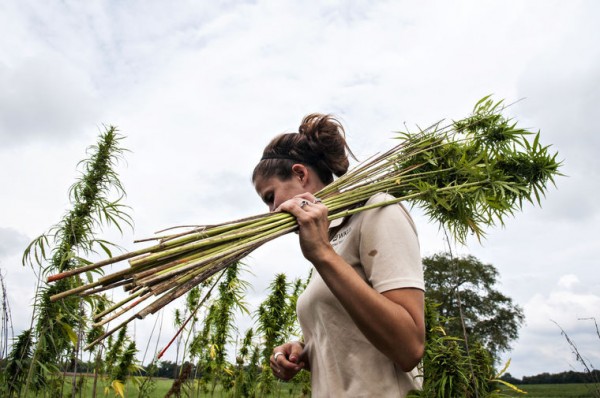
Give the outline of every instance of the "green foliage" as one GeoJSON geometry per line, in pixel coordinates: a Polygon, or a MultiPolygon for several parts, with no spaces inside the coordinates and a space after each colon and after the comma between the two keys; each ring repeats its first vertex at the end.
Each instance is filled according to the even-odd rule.
{"type": "Polygon", "coordinates": [[[286,301],[288,285],[286,279],[286,275],[282,273],[276,275],[274,280],[270,286],[270,293],[259,307],[257,313],[258,323],[259,321],[258,331],[263,334],[265,341],[263,347],[263,352],[262,356],[264,362],[268,362],[270,356],[274,347],[283,343],[285,337],[282,332],[284,328],[285,316],[287,312],[287,305],[286,301]]]}
{"type": "MultiPolygon", "coordinates": [[[[192,339],[189,345],[189,356],[198,360],[196,369],[200,372],[199,384],[198,388],[207,391],[211,384],[213,391],[218,383],[229,388],[233,388],[235,369],[226,360],[228,343],[232,341],[233,334],[236,330],[234,314],[237,310],[248,314],[247,304],[244,299],[248,283],[240,278],[241,264],[237,263],[224,270],[224,280],[218,284],[218,295],[209,306],[203,322],[203,328],[192,339]]],[[[200,291],[192,292],[187,298],[188,305],[195,305],[199,303],[200,291]]]]}
{"type": "MultiPolygon", "coordinates": [[[[99,295],[95,297],[95,299],[90,301],[91,306],[90,310],[95,316],[103,312],[106,308],[109,301],[104,295],[99,295]]],[[[101,336],[104,332],[104,327],[96,325],[92,325],[92,327],[88,329],[85,340],[88,345],[94,341],[101,336]]],[[[95,349],[95,347],[89,350],[91,351],[95,349]]]]}
{"type": "MultiPolygon", "coordinates": [[[[446,319],[438,313],[438,304],[426,299],[426,325],[427,331],[425,352],[422,362],[423,388],[419,391],[412,391],[409,397],[434,398],[450,398],[461,397],[465,398],[478,397],[497,397],[504,396],[499,389],[499,384],[505,383],[500,380],[494,369],[492,356],[481,344],[477,343],[470,344],[468,350],[463,339],[446,333],[443,325],[446,319]]],[[[516,388],[513,392],[520,392],[516,388]]]]}
{"type": "Polygon", "coordinates": [[[493,265],[483,263],[473,256],[459,257],[454,258],[448,253],[440,253],[432,256],[423,258],[425,282],[428,299],[439,304],[438,310],[443,320],[441,324],[450,336],[463,336],[463,325],[461,321],[461,310],[463,315],[465,331],[470,342],[477,342],[483,345],[491,354],[493,358],[497,359],[500,353],[510,348],[510,343],[518,337],[518,331],[524,320],[523,310],[517,305],[511,299],[495,289],[498,277],[498,272],[493,265]]]}
{"type": "MultiPolygon", "coordinates": [[[[296,280],[291,284],[287,282],[287,278],[285,274],[277,274],[269,287],[270,291],[266,298],[259,307],[255,315],[258,323],[257,331],[262,336],[261,347],[262,345],[261,356],[260,373],[258,377],[257,391],[261,394],[267,394],[273,390],[275,379],[272,374],[269,364],[269,359],[272,353],[273,348],[286,342],[297,332],[297,322],[295,309],[298,297],[305,287],[307,282],[300,280],[296,280]]],[[[294,382],[301,382],[300,378],[294,382]]]]}
{"type": "Polygon", "coordinates": [[[104,225],[115,227],[122,231],[121,222],[132,226],[132,218],[125,212],[126,207],[120,201],[126,193],[114,169],[126,150],[120,146],[123,136],[119,135],[116,127],[110,126],[99,136],[98,144],[87,148],[91,158],[81,161],[79,165],[82,170],[82,176],[69,188],[69,194],[73,207],[58,224],[51,228],[49,232],[35,239],[26,249],[23,256],[23,264],[38,265],[43,266],[45,273],[60,272],[75,267],[81,259],[75,254],[78,250],[95,251],[97,246],[104,251],[109,250],[110,243],[95,237],[96,229],[104,225]],[[48,252],[52,252],[50,264],[45,264],[48,252]],[[115,200],[108,199],[112,194],[116,194],[119,198],[115,200]],[[54,248],[49,250],[50,241],[54,242],[54,248]]]}
{"type": "Polygon", "coordinates": [[[598,384],[598,380],[600,379],[600,370],[592,370],[591,373],[586,371],[576,371],[570,370],[557,373],[553,373],[545,372],[530,376],[525,376],[521,379],[514,378],[508,373],[502,377],[503,380],[507,380],[514,384],[520,384],[524,385],[533,384],[568,384],[579,383],[586,384],[584,383],[598,384]]]}
{"type": "Polygon", "coordinates": [[[284,332],[286,325],[290,323],[284,318],[288,311],[288,307],[286,302],[288,285],[285,274],[277,274],[270,286],[270,293],[257,310],[258,330],[263,336],[262,347],[262,356],[261,371],[258,378],[257,390],[262,394],[271,393],[275,380],[271,372],[269,365],[269,359],[274,347],[284,343],[286,339],[284,332]]]}
{"type": "Polygon", "coordinates": [[[111,335],[107,341],[106,355],[105,355],[103,364],[104,366],[103,373],[108,374],[112,374],[122,353],[124,352],[127,341],[127,328],[125,327],[120,329],[116,339],[113,339],[111,335]]]}
{"type": "Polygon", "coordinates": [[[116,339],[113,339],[111,335],[107,340],[106,355],[101,363],[102,367],[101,371],[105,376],[104,380],[105,384],[105,390],[112,389],[118,395],[122,395],[122,390],[123,386],[130,376],[139,372],[139,367],[136,362],[135,356],[137,352],[135,342],[131,341],[127,334],[127,327],[120,329],[116,339]]]}
{"type": "Polygon", "coordinates": [[[131,341],[128,345],[124,350],[112,372],[112,380],[117,380],[124,383],[131,374],[135,373],[138,369],[135,362],[135,355],[137,351],[135,342],[131,341]]]}
{"type": "Polygon", "coordinates": [[[7,390],[6,392],[8,396],[19,396],[27,374],[27,369],[29,368],[32,356],[33,345],[31,328],[22,332],[17,338],[8,357],[8,362],[4,374],[4,385],[0,391],[0,392],[4,390],[4,386],[6,386],[7,390]]]}
{"type": "MultiPolygon", "coordinates": [[[[233,386],[232,397],[249,397],[253,395],[254,391],[254,382],[257,371],[256,371],[258,364],[255,362],[250,361],[249,365],[245,366],[250,359],[251,351],[253,347],[254,332],[252,328],[249,328],[246,332],[236,357],[236,364],[233,375],[233,386]]],[[[253,350],[257,353],[259,351],[253,350]]]]}
{"type": "Polygon", "coordinates": [[[488,95],[477,103],[471,116],[453,123],[451,128],[434,126],[429,130],[416,133],[400,133],[399,138],[412,145],[412,157],[400,157],[397,168],[410,171],[403,178],[411,181],[410,177],[415,176],[405,194],[416,191],[422,193],[411,198],[412,202],[423,209],[429,217],[448,229],[452,236],[460,242],[464,242],[470,231],[480,238],[485,234],[483,227],[504,223],[504,218],[521,209],[524,201],[539,205],[549,183],[554,184],[554,177],[559,175],[560,162],[556,160],[558,154],[549,152],[549,147],[540,144],[539,135],[517,127],[516,123],[502,115],[502,101],[494,102],[488,95]],[[533,141],[528,140],[528,136],[534,136],[533,141]]]}
{"type": "MultiPolygon", "coordinates": [[[[67,212],[61,221],[46,233],[37,238],[28,246],[23,255],[23,264],[40,267],[43,275],[69,270],[90,263],[82,257],[99,250],[110,255],[112,245],[96,236],[97,230],[103,226],[114,226],[122,231],[121,223],[132,225],[131,219],[120,202],[125,193],[114,169],[125,150],[119,146],[123,137],[119,135],[116,128],[111,126],[99,135],[98,144],[88,149],[89,158],[80,162],[81,176],[70,188],[69,195],[73,208],[67,212]],[[112,194],[118,196],[117,200],[109,199],[112,194]]],[[[47,379],[48,375],[60,376],[59,368],[62,358],[66,356],[76,359],[78,347],[77,343],[79,330],[84,323],[85,314],[81,306],[80,300],[71,298],[55,303],[50,300],[51,296],[81,285],[81,279],[77,277],[62,280],[51,286],[41,288],[36,296],[35,317],[37,321],[32,333],[35,344],[34,352],[28,371],[27,384],[36,390],[52,388],[47,379]]],[[[91,304],[93,309],[95,297],[88,297],[85,302],[91,304]]],[[[91,334],[98,334],[97,329],[91,334]]]]}
{"type": "Polygon", "coordinates": [[[217,368],[221,368],[225,365],[226,347],[227,342],[231,340],[232,336],[231,331],[235,331],[235,325],[234,312],[238,309],[248,314],[247,306],[244,300],[244,294],[247,287],[247,283],[239,279],[238,275],[239,267],[239,263],[229,267],[226,272],[225,279],[219,286],[219,298],[216,303],[215,324],[215,332],[213,336],[213,344],[216,350],[215,357],[215,364],[217,368]]]}

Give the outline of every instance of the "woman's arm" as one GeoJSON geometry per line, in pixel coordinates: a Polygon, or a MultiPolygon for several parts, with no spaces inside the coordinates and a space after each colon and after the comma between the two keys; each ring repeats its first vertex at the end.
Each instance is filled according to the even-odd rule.
{"type": "Polygon", "coordinates": [[[424,295],[422,290],[414,288],[394,289],[380,293],[367,284],[342,257],[337,254],[329,242],[328,229],[327,208],[319,203],[314,203],[315,197],[307,192],[283,203],[279,210],[290,212],[297,218],[300,229],[299,233],[301,248],[305,257],[311,261],[331,291],[341,303],[366,338],[379,350],[400,366],[405,371],[409,371],[417,365],[423,355],[425,335],[424,316],[424,295]],[[306,200],[310,203],[300,207],[301,200],[306,200]]]}
{"type": "Polygon", "coordinates": [[[381,293],[375,291],[339,256],[334,252],[326,256],[314,261],[315,267],[329,288],[346,310],[357,326],[369,341],[380,351],[401,367],[405,371],[410,371],[418,364],[423,354],[425,337],[424,314],[424,293],[419,289],[409,288],[395,289],[381,293]]]}

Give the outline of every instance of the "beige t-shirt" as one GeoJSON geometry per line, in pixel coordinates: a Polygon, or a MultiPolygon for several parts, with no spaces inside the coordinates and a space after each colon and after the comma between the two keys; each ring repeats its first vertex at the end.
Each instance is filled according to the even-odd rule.
{"type": "MultiPolygon", "coordinates": [[[[368,341],[326,285],[318,273],[314,272],[312,278],[297,304],[297,311],[312,370],[312,397],[404,397],[409,390],[419,388],[423,382],[416,368],[408,373],[404,372],[368,341]]],[[[380,293],[393,289],[410,287],[424,290],[423,272],[419,244],[414,225],[408,214],[401,205],[391,205],[366,211],[353,215],[331,240],[334,248],[370,286],[380,293]]],[[[386,194],[376,194],[366,204],[393,198],[386,194]]]]}

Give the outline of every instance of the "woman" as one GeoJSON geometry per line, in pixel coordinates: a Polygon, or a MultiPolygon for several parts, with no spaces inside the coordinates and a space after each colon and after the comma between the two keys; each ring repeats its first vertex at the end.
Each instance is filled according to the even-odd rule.
{"type": "MultiPolygon", "coordinates": [[[[266,147],[253,173],[253,180],[257,193],[272,211],[285,211],[295,216],[299,225],[299,236],[302,253],[313,265],[317,271],[298,300],[297,311],[304,342],[289,342],[275,348],[270,363],[274,376],[287,381],[303,368],[311,371],[313,397],[345,396],[354,397],[400,397],[421,385],[417,367],[424,351],[424,287],[421,261],[415,228],[409,215],[401,205],[392,205],[361,212],[330,228],[327,209],[314,194],[348,169],[350,151],[345,140],[344,130],[337,120],[328,115],[312,114],[304,118],[298,132],[276,136],[266,147]]],[[[367,203],[386,200],[386,194],[381,193],[373,196],[367,203]]]]}

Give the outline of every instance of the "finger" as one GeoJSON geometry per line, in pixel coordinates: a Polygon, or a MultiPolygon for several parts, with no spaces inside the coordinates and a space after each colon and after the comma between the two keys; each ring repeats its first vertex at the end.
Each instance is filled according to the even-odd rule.
{"type": "Polygon", "coordinates": [[[289,370],[275,364],[271,363],[271,367],[273,374],[275,377],[285,381],[289,380],[298,372],[295,369],[289,370]]]}
{"type": "Polygon", "coordinates": [[[304,208],[309,207],[310,207],[311,204],[312,203],[305,199],[301,199],[299,203],[299,207],[304,210],[309,210],[304,208]]]}
{"type": "Polygon", "coordinates": [[[318,198],[311,193],[307,192],[300,194],[295,196],[295,198],[299,198],[299,199],[308,201],[311,204],[319,203],[321,202],[319,198],[319,201],[318,198]]]}
{"type": "Polygon", "coordinates": [[[270,366],[274,375],[275,376],[280,378],[281,376],[281,369],[273,358],[271,356],[270,361],[270,366]]]}
{"type": "Polygon", "coordinates": [[[308,211],[311,205],[309,201],[305,199],[293,198],[282,203],[277,210],[287,212],[293,215],[297,218],[301,216],[308,211]]]}
{"type": "Polygon", "coordinates": [[[291,362],[289,358],[292,352],[291,350],[289,355],[285,352],[279,351],[281,352],[276,352],[271,356],[270,361],[277,367],[285,370],[296,369],[298,364],[291,362]]]}
{"type": "Polygon", "coordinates": [[[296,344],[291,347],[291,351],[289,357],[289,361],[296,364],[299,364],[300,359],[302,355],[303,349],[302,345],[296,344]]]}
{"type": "Polygon", "coordinates": [[[277,351],[279,352],[275,352],[271,357],[271,360],[275,367],[279,370],[283,367],[285,367],[285,365],[284,364],[288,362],[286,358],[286,353],[282,351],[277,351]]]}
{"type": "Polygon", "coordinates": [[[318,197],[314,195],[309,193],[305,193],[297,196],[300,197],[308,201],[312,205],[316,205],[323,204],[323,201],[318,197]]]}
{"type": "Polygon", "coordinates": [[[278,367],[275,368],[273,369],[272,367],[274,376],[282,380],[287,381],[291,379],[295,376],[298,371],[299,370],[288,370],[284,368],[278,367]]]}
{"type": "Polygon", "coordinates": [[[309,206],[311,202],[307,199],[296,196],[292,198],[285,201],[278,206],[274,211],[283,211],[288,212],[293,214],[301,212],[304,208],[309,206]]]}
{"type": "Polygon", "coordinates": [[[274,351],[273,355],[272,353],[272,358],[275,363],[278,364],[278,359],[281,357],[285,358],[286,356],[285,352],[283,351],[274,351]]]}
{"type": "Polygon", "coordinates": [[[294,208],[306,209],[313,206],[321,206],[326,207],[319,198],[308,192],[296,195],[292,198],[284,202],[273,211],[286,211],[292,213],[294,208]],[[297,203],[297,207],[293,205],[297,203]]]}
{"type": "Polygon", "coordinates": [[[321,199],[317,197],[310,193],[307,192],[294,197],[301,200],[300,204],[302,209],[308,212],[309,211],[317,209],[321,210],[325,210],[326,213],[328,213],[327,206],[324,205],[321,199]],[[301,201],[303,201],[309,202],[307,203],[301,201]]]}
{"type": "Polygon", "coordinates": [[[294,374],[298,371],[303,368],[304,364],[303,362],[299,363],[291,362],[290,360],[280,357],[278,357],[278,361],[276,362],[276,366],[281,370],[281,374],[283,375],[294,374]]]}

